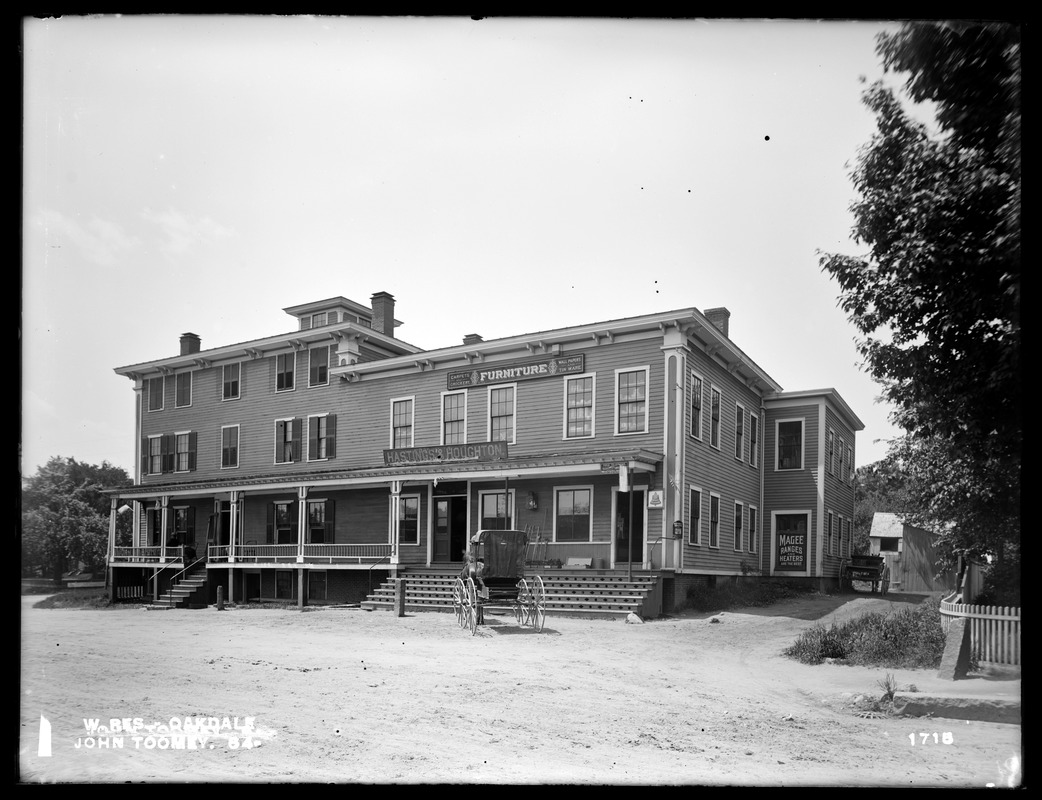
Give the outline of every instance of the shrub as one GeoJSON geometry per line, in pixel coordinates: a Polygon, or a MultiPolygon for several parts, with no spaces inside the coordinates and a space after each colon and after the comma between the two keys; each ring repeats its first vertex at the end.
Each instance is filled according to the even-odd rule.
{"type": "Polygon", "coordinates": [[[784,653],[788,656],[807,664],[819,664],[827,658],[845,659],[848,663],[866,666],[884,666],[894,668],[934,668],[939,667],[945,644],[938,602],[930,598],[914,608],[906,608],[895,612],[866,614],[839,626],[833,625],[829,628],[817,625],[802,634],[784,653]]]}

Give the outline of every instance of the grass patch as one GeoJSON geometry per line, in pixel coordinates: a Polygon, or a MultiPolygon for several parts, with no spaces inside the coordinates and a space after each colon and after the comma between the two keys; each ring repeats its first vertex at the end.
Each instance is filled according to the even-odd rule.
{"type": "Polygon", "coordinates": [[[105,590],[68,590],[49,596],[33,605],[34,608],[51,609],[85,608],[89,609],[110,608],[116,607],[116,604],[111,603],[105,590]]]}
{"type": "Polygon", "coordinates": [[[945,644],[945,636],[941,626],[941,617],[937,600],[930,598],[914,608],[905,608],[894,612],[865,614],[840,626],[817,625],[806,631],[783,653],[787,656],[807,664],[820,664],[826,659],[842,659],[852,665],[915,669],[939,667],[945,644]]]}
{"type": "Polygon", "coordinates": [[[753,580],[721,583],[714,587],[699,583],[691,586],[686,595],[688,607],[700,612],[710,612],[750,606],[768,606],[781,600],[794,598],[811,593],[815,590],[809,585],[792,582],[766,581],[753,580]]]}

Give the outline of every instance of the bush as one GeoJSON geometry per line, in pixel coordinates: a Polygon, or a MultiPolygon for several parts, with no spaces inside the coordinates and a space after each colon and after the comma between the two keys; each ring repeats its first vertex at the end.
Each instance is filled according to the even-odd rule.
{"type": "Polygon", "coordinates": [[[1021,573],[1019,558],[1008,558],[1005,560],[994,564],[989,567],[983,581],[981,592],[972,600],[972,604],[1006,607],[1021,607],[1020,589],[1021,573]]]}
{"type": "Polygon", "coordinates": [[[807,664],[821,664],[826,658],[845,659],[848,663],[864,666],[884,666],[894,668],[939,668],[945,645],[938,602],[930,598],[914,608],[906,608],[895,612],[866,614],[840,626],[833,625],[827,628],[819,624],[805,632],[783,654],[807,664]]]}
{"type": "Polygon", "coordinates": [[[91,609],[116,607],[109,601],[107,593],[102,590],[68,590],[48,597],[34,604],[34,608],[48,609],[53,608],[87,608],[91,609]]]}

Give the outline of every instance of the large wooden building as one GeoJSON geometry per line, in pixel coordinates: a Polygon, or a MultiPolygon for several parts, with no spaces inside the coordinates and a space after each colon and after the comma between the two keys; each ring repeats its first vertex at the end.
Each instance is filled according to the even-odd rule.
{"type": "Polygon", "coordinates": [[[199,564],[211,601],[219,585],[228,600],[272,599],[301,602],[358,602],[376,580],[421,568],[459,566],[472,533],[485,528],[526,529],[542,561],[581,559],[597,570],[647,570],[659,578],[667,611],[683,599],[690,584],[745,575],[836,581],[841,560],[850,555],[855,435],[864,426],[834,389],[787,392],[729,338],[729,311],[687,308],[484,341],[472,333],[453,346],[423,351],[396,337],[395,298],[381,291],[366,305],[338,297],[287,308],[294,329],[282,335],[203,350],[198,335],[184,333],[176,355],[116,369],[134,383],[138,451],[136,485],[113,492],[109,563],[114,597],[159,594],[199,564]],[[117,513],[133,513],[132,545],[116,546],[117,513]]]}

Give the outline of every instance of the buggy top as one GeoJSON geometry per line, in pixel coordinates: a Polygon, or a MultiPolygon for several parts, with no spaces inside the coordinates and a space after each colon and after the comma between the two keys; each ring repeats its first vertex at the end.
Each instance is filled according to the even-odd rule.
{"type": "Polygon", "coordinates": [[[475,558],[483,563],[482,575],[485,579],[494,578],[502,578],[515,580],[524,576],[528,536],[527,532],[515,530],[480,530],[472,538],[475,558]]]}

